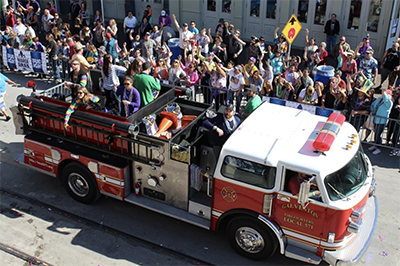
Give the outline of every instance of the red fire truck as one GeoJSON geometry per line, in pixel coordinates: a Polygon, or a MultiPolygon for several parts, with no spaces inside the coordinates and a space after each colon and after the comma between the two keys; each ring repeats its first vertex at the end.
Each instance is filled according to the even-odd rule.
{"type": "Polygon", "coordinates": [[[323,260],[333,265],[354,262],[362,255],[370,241],[377,222],[377,202],[375,196],[375,181],[370,161],[364,153],[355,129],[338,116],[328,119],[303,111],[265,102],[245,120],[231,136],[223,147],[219,158],[214,158],[209,132],[202,127],[202,123],[210,109],[210,105],[186,100],[177,96],[174,89],[163,87],[158,98],[128,118],[124,118],[93,110],[78,109],[71,117],[69,130],[64,129],[64,116],[69,103],[44,96],[19,96],[19,117],[25,134],[23,154],[17,159],[21,164],[60,179],[68,192],[74,199],[83,203],[93,203],[101,194],[138,205],[206,229],[226,231],[229,242],[238,253],[251,259],[266,259],[277,251],[288,257],[317,265],[323,260]],[[179,106],[182,115],[192,117],[186,122],[170,131],[168,139],[155,136],[148,129],[155,124],[159,125],[165,106],[179,106]],[[298,184],[298,194],[294,196],[290,188],[298,184]]]}

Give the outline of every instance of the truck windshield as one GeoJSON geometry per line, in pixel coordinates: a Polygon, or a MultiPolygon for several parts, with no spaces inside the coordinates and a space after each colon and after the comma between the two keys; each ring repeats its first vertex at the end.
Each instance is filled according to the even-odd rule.
{"type": "Polygon", "coordinates": [[[330,200],[338,200],[344,198],[351,195],[357,191],[364,183],[367,177],[368,170],[364,153],[361,144],[359,149],[355,155],[346,166],[336,172],[329,175],[325,178],[325,184],[330,200]]]}

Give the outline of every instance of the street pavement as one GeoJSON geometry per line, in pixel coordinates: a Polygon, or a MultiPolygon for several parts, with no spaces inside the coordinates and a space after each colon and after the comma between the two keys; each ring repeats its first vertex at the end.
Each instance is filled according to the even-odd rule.
{"type": "MultiPolygon", "coordinates": [[[[156,243],[161,247],[167,247],[217,265],[308,265],[277,254],[265,261],[250,261],[238,255],[232,250],[222,234],[217,234],[144,209],[133,205],[105,197],[91,205],[80,204],[69,197],[64,188],[59,186],[57,180],[37,172],[25,169],[13,161],[14,157],[23,152],[23,136],[14,134],[14,126],[11,121],[5,122],[4,117],[0,117],[0,187],[48,203],[66,211],[80,215],[98,223],[99,229],[61,215],[51,210],[32,205],[20,199],[2,194],[0,200],[1,209],[0,218],[0,243],[13,249],[21,251],[46,263],[54,265],[191,265],[196,263],[171,256],[160,249],[150,248],[117,235],[113,235],[103,231],[100,226],[103,224],[156,243]]],[[[380,155],[372,155],[367,149],[370,145],[364,145],[364,149],[371,160],[376,171],[379,212],[378,224],[370,245],[364,255],[356,265],[400,265],[400,255],[398,243],[400,236],[400,224],[399,220],[400,206],[398,198],[400,183],[400,157],[389,157],[390,149],[383,149],[380,155]]],[[[6,102],[9,108],[15,104],[17,95],[22,94],[29,95],[31,91],[24,86],[29,79],[20,74],[4,74],[22,86],[16,87],[7,86],[6,102]]],[[[4,266],[30,265],[24,261],[4,251],[0,251],[0,260],[4,266]]],[[[39,91],[52,86],[37,80],[39,91]]]]}

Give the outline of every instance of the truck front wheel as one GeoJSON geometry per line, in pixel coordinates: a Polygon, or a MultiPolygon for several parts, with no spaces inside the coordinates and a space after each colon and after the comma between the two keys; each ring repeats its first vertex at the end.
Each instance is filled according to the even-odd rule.
{"type": "Polygon", "coordinates": [[[88,204],[93,202],[97,200],[100,194],[97,188],[96,182],[91,172],[87,168],[82,165],[78,163],[71,163],[65,167],[62,173],[62,181],[64,186],[69,194],[76,200],[82,203],[88,204]]]}
{"type": "Polygon", "coordinates": [[[269,228],[266,227],[262,222],[250,217],[243,216],[232,219],[228,224],[227,229],[227,236],[230,243],[233,248],[241,255],[254,260],[262,260],[267,258],[274,254],[278,246],[277,240],[269,228]]]}

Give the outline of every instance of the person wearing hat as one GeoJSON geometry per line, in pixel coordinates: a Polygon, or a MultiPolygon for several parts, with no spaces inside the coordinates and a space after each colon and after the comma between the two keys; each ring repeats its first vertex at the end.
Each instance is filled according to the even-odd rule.
{"type": "Polygon", "coordinates": [[[248,99],[247,103],[242,114],[242,118],[247,118],[253,111],[259,107],[262,103],[261,97],[258,95],[259,91],[259,89],[255,84],[251,84],[247,89],[247,93],[248,99]]]}
{"type": "Polygon", "coordinates": [[[341,79],[346,80],[347,75],[352,75],[358,71],[357,68],[357,63],[355,59],[355,52],[352,50],[347,50],[349,51],[345,52],[342,45],[340,48],[340,53],[342,60],[342,65],[341,69],[342,75],[341,79]]]}
{"type": "Polygon", "coordinates": [[[224,39],[224,38],[227,33],[227,28],[224,23],[225,22],[223,18],[220,18],[217,27],[216,25],[215,34],[217,36],[219,36],[224,39]]]}
{"type": "Polygon", "coordinates": [[[106,49],[106,53],[111,55],[113,60],[113,63],[115,63],[115,61],[118,57],[117,48],[118,44],[117,40],[114,39],[111,35],[111,33],[107,32],[105,35],[106,43],[105,47],[106,49]]]}
{"type": "Polygon", "coordinates": [[[366,115],[370,113],[371,100],[370,100],[368,92],[372,86],[370,86],[371,82],[370,80],[366,80],[362,74],[355,74],[352,76],[347,76],[347,83],[348,101],[349,103],[347,107],[347,112],[349,121],[356,129],[358,133],[361,127],[364,123],[366,119],[366,115]]]}
{"type": "Polygon", "coordinates": [[[84,71],[87,77],[87,83],[86,87],[91,93],[92,91],[92,80],[89,71],[91,69],[96,69],[96,65],[94,64],[90,64],[87,60],[83,54],[84,48],[84,46],[79,42],[78,41],[75,45],[74,50],[75,48],[75,54],[72,56],[70,62],[69,60],[70,65],[73,61],[78,61],[80,64],[80,69],[84,71]]]}
{"type": "Polygon", "coordinates": [[[256,36],[252,36],[251,38],[251,42],[249,47],[249,51],[250,57],[252,57],[256,59],[256,60],[257,65],[261,57],[262,53],[262,51],[260,45],[260,41],[256,36]]]}
{"type": "MultiPolygon", "coordinates": [[[[375,126],[375,144],[380,145],[382,144],[382,140],[381,135],[386,126],[388,122],[389,115],[393,105],[392,98],[392,90],[383,87],[382,92],[382,96],[376,99],[371,105],[370,109],[371,111],[370,115],[375,116],[373,121],[375,126]]],[[[375,155],[381,153],[381,151],[377,146],[373,145],[368,149],[375,155]]]]}
{"type": "Polygon", "coordinates": [[[250,57],[247,64],[243,66],[242,64],[242,68],[245,80],[245,87],[248,87],[249,85],[249,81],[247,77],[248,76],[252,76],[255,71],[259,71],[255,63],[257,62],[256,58],[252,57],[250,57]]]}
{"type": "Polygon", "coordinates": [[[156,42],[152,39],[149,37],[151,36],[150,32],[147,32],[139,47],[141,49],[143,57],[149,61],[152,59],[154,59],[154,54],[156,47],[156,42]]]}
{"type": "Polygon", "coordinates": [[[179,32],[179,42],[180,54],[183,58],[184,56],[184,52],[185,48],[189,50],[187,51],[191,51],[191,44],[190,40],[193,38],[193,34],[188,29],[188,25],[187,23],[183,23],[181,28],[176,18],[175,14],[172,14],[172,18],[175,24],[175,25],[179,32]]]}
{"type": "Polygon", "coordinates": [[[233,104],[228,104],[225,109],[223,114],[219,113],[215,117],[208,119],[203,122],[204,127],[211,131],[211,136],[213,144],[213,149],[216,160],[219,157],[222,147],[231,134],[237,129],[241,122],[241,120],[236,116],[233,104]]]}
{"type": "Polygon", "coordinates": [[[166,12],[165,10],[162,10],[160,15],[159,18],[159,23],[160,27],[162,27],[166,26],[171,27],[172,22],[170,17],[166,12]]]}
{"type": "Polygon", "coordinates": [[[240,110],[239,109],[241,105],[241,102],[243,95],[242,91],[245,84],[244,76],[243,76],[242,72],[242,68],[239,64],[232,69],[230,69],[227,73],[229,77],[229,85],[228,89],[227,102],[232,104],[235,97],[236,101],[236,110],[240,110]]]}
{"type": "Polygon", "coordinates": [[[375,51],[371,48],[366,51],[366,54],[364,58],[360,61],[359,70],[364,74],[366,78],[371,80],[374,84],[376,83],[376,79],[378,75],[378,64],[377,60],[373,57],[374,52],[375,51]]]}

